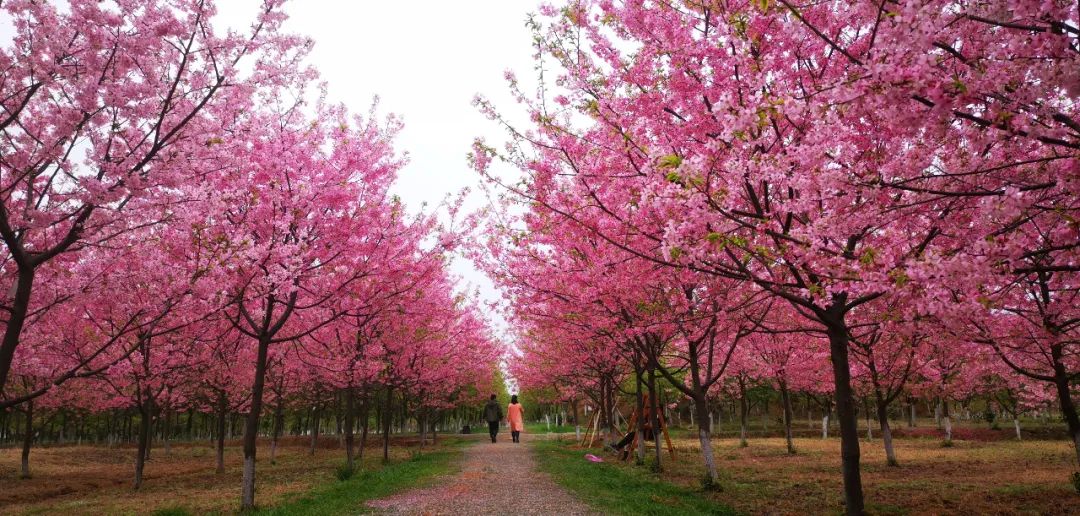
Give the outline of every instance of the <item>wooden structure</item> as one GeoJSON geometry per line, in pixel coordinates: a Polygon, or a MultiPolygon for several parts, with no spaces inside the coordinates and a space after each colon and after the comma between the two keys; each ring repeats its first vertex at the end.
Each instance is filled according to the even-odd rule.
{"type": "MultiPolygon", "coordinates": [[[[590,448],[594,445],[600,429],[600,413],[598,410],[592,417],[584,435],[580,443],[582,447],[590,448]]],[[[636,408],[628,422],[627,433],[632,432],[634,436],[626,450],[632,450],[636,448],[639,435],[637,431],[639,421],[645,420],[636,408]]],[[[675,452],[662,411],[657,414],[658,422],[666,443],[668,450],[673,460],[675,457],[675,452]]],[[[630,453],[626,453],[623,458],[625,460],[629,458],[630,453]]]]}
{"type": "MultiPolygon", "coordinates": [[[[642,417],[639,410],[635,409],[629,422],[628,431],[633,433],[634,437],[626,449],[622,460],[628,460],[632,450],[636,448],[639,436],[645,433],[637,433],[637,426],[640,420],[648,420],[642,417]]],[[[658,411],[657,420],[661,431],[672,459],[675,460],[675,451],[669,434],[664,416],[662,411],[658,411]]]]}

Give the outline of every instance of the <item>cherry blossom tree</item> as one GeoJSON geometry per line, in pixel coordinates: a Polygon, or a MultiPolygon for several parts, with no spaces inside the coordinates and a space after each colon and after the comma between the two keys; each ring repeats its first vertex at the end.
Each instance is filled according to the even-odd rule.
{"type": "Polygon", "coordinates": [[[386,227],[386,220],[397,216],[386,192],[401,163],[389,143],[397,125],[392,119],[388,131],[375,119],[350,119],[341,108],[320,105],[315,122],[293,107],[268,118],[255,117],[241,141],[250,143],[246,154],[241,154],[217,186],[218,197],[205,223],[205,238],[230,248],[229,264],[214,271],[226,290],[225,314],[235,330],[256,343],[255,367],[244,437],[244,467],[241,507],[254,507],[256,441],[261,413],[270,346],[298,341],[350,312],[348,290],[363,277],[365,269],[356,262],[381,243],[380,228],[386,227]]]}
{"type": "MultiPolygon", "coordinates": [[[[667,361],[685,370],[685,381],[679,381],[667,367],[658,368],[672,385],[693,401],[703,459],[710,483],[715,485],[719,479],[711,442],[711,419],[708,402],[717,393],[733,357],[739,350],[740,342],[754,334],[771,306],[755,298],[755,292],[739,288],[739,283],[720,280],[696,287],[691,284],[683,287],[682,293],[685,297],[685,305],[680,306],[681,315],[676,322],[680,337],[667,361]]],[[[790,425],[788,434],[790,447],[790,425]]]]}
{"type": "Polygon", "coordinates": [[[51,288],[56,281],[45,265],[65,255],[75,255],[139,227],[163,222],[181,184],[203,173],[217,154],[214,144],[251,104],[251,90],[266,82],[284,83],[296,76],[295,58],[305,50],[297,40],[279,34],[281,1],[266,1],[250,34],[216,33],[210,21],[215,9],[211,1],[171,1],[109,4],[91,1],[70,1],[66,11],[49,2],[7,2],[2,8],[16,29],[13,43],[0,54],[3,72],[2,165],[5,170],[0,197],[0,234],[5,250],[2,273],[12,285],[4,306],[4,335],[0,347],[0,391],[5,387],[28,316],[60,303],[66,295],[51,288]],[[36,284],[41,295],[33,298],[36,284]]]}
{"type": "Polygon", "coordinates": [[[875,411],[882,437],[888,466],[898,466],[888,416],[889,406],[905,393],[909,381],[918,373],[928,353],[926,345],[927,335],[935,326],[926,322],[894,320],[900,312],[897,308],[884,307],[877,310],[885,320],[858,328],[852,332],[851,347],[856,383],[862,384],[862,390],[873,398],[875,411]]]}
{"type": "MultiPolygon", "coordinates": [[[[745,281],[787,302],[828,336],[841,438],[846,511],[864,512],[850,351],[850,331],[877,317],[871,304],[932,283],[936,256],[956,256],[989,233],[971,230],[983,206],[978,199],[1026,189],[1070,188],[1066,182],[1028,181],[1025,170],[1035,167],[1055,180],[1067,174],[1077,148],[1075,82],[1076,40],[1074,2],[1010,2],[1006,8],[951,2],[904,2],[894,5],[848,2],[801,5],[786,1],[672,5],[667,3],[596,1],[543,9],[548,26],[535,21],[538,58],[556,64],[558,76],[538,96],[518,95],[532,116],[533,130],[510,128],[514,141],[505,153],[478,141],[474,159],[481,169],[495,157],[511,161],[527,174],[524,183],[500,182],[509,191],[588,230],[595,236],[647,261],[745,281]],[[1036,53],[1039,65],[1014,55],[1020,47],[1036,53]]],[[[481,99],[480,108],[499,120],[495,108],[481,99]]],[[[927,296],[929,305],[943,302],[941,297],[927,296]]]]}

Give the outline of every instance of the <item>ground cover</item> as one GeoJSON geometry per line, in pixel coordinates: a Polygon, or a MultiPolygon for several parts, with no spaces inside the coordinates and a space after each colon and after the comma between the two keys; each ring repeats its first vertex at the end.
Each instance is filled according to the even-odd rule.
{"type": "MultiPolygon", "coordinates": [[[[359,471],[349,477],[320,485],[304,495],[260,512],[267,516],[321,515],[354,514],[367,511],[365,502],[392,494],[413,487],[425,485],[437,476],[452,472],[460,457],[460,446],[450,445],[424,453],[416,453],[407,458],[384,466],[359,471]]],[[[463,441],[452,441],[459,444],[463,441]]]]}
{"type": "Polygon", "coordinates": [[[736,514],[730,507],[708,497],[693,487],[684,486],[662,480],[643,469],[624,467],[610,460],[603,463],[592,463],[583,458],[583,451],[571,446],[565,441],[540,441],[533,444],[540,469],[548,473],[559,484],[599,511],[606,514],[643,515],[736,514]]]}
{"type": "MultiPolygon", "coordinates": [[[[162,448],[153,449],[142,490],[131,490],[133,447],[61,446],[34,448],[32,456],[32,479],[19,479],[17,470],[19,449],[0,449],[0,480],[5,487],[0,493],[0,514],[146,514],[156,512],[163,514],[231,514],[238,509],[242,454],[237,440],[226,447],[225,474],[217,475],[214,470],[214,451],[207,442],[174,443],[168,453],[162,448]]],[[[335,437],[322,439],[313,456],[309,454],[309,438],[285,439],[273,464],[269,460],[269,443],[260,443],[258,504],[270,514],[336,513],[347,506],[352,514],[366,499],[378,497],[419,483],[450,468],[460,453],[460,441],[453,438],[441,439],[437,447],[428,446],[423,454],[416,456],[417,445],[404,446],[397,442],[390,448],[391,463],[384,467],[381,463],[381,451],[372,443],[357,471],[344,482],[336,477],[344,462],[344,453],[335,437]]]]}
{"type": "MultiPolygon", "coordinates": [[[[952,447],[944,447],[939,436],[924,438],[902,438],[895,441],[900,467],[887,467],[880,440],[862,441],[863,479],[869,514],[1056,514],[1080,512],[1080,500],[1067,478],[1073,467],[1069,443],[1055,440],[954,440],[952,447]]],[[[832,514],[843,512],[842,482],[839,473],[839,438],[796,438],[796,455],[787,454],[784,439],[775,437],[751,439],[748,447],[740,447],[737,438],[715,438],[713,443],[721,473],[720,491],[705,493],[699,486],[704,472],[696,439],[675,435],[676,460],[664,452],[663,473],[655,478],[746,513],[793,514],[832,514]]],[[[617,491],[621,479],[647,477],[647,467],[616,460],[599,449],[583,450],[565,440],[540,449],[565,462],[570,471],[591,470],[573,475],[616,484],[612,489],[617,491]],[[607,459],[604,464],[594,465],[581,457],[589,451],[607,459]]],[[[638,483],[625,485],[619,503],[641,504],[652,495],[640,495],[638,483]]],[[[541,459],[541,463],[551,464],[555,459],[541,459]]]]}
{"type": "Polygon", "coordinates": [[[570,424],[563,424],[557,425],[553,423],[549,425],[543,422],[525,422],[525,432],[535,434],[558,433],[572,433],[575,431],[575,427],[570,424]]]}

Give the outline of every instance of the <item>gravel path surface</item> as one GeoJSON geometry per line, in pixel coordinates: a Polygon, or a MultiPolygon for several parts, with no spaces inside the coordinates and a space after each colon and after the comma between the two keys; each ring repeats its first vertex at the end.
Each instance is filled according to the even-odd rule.
{"type": "Polygon", "coordinates": [[[445,477],[430,487],[410,490],[384,499],[371,501],[367,504],[381,514],[406,515],[499,515],[515,514],[556,515],[591,515],[597,513],[573,497],[545,474],[537,470],[528,442],[529,436],[523,434],[521,444],[512,443],[509,435],[501,435],[497,444],[486,441],[471,445],[466,449],[461,471],[455,475],[445,477]]]}

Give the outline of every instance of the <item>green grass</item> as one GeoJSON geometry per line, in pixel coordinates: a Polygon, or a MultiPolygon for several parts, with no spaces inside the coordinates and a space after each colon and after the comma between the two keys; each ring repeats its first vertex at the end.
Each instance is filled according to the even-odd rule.
{"type": "Polygon", "coordinates": [[[273,507],[260,510],[256,514],[271,516],[354,514],[372,512],[364,506],[367,501],[384,497],[405,489],[422,484],[439,475],[451,472],[461,454],[461,441],[445,448],[415,456],[408,460],[392,463],[378,469],[358,471],[346,480],[331,479],[304,495],[273,507]]]}
{"type": "Polygon", "coordinates": [[[554,433],[573,433],[576,428],[572,425],[558,425],[552,424],[549,429],[548,425],[542,422],[532,422],[530,423],[525,423],[525,433],[530,433],[539,434],[551,432],[554,433]]]}
{"type": "Polygon", "coordinates": [[[592,463],[584,458],[585,451],[568,447],[565,442],[548,441],[534,443],[534,451],[541,469],[548,473],[561,485],[569,490],[585,502],[604,513],[627,515],[685,515],[689,514],[728,515],[738,514],[731,508],[712,501],[705,497],[701,491],[682,487],[661,480],[643,468],[639,469],[622,468],[605,463],[592,463]]]}
{"type": "Polygon", "coordinates": [[[1047,486],[1036,484],[1007,484],[993,489],[993,493],[1009,496],[1016,496],[1020,497],[1037,495],[1039,493],[1048,491],[1047,486]]]}
{"type": "Polygon", "coordinates": [[[168,507],[155,510],[152,514],[152,516],[190,516],[191,512],[185,508],[181,507],[168,507]]]}

